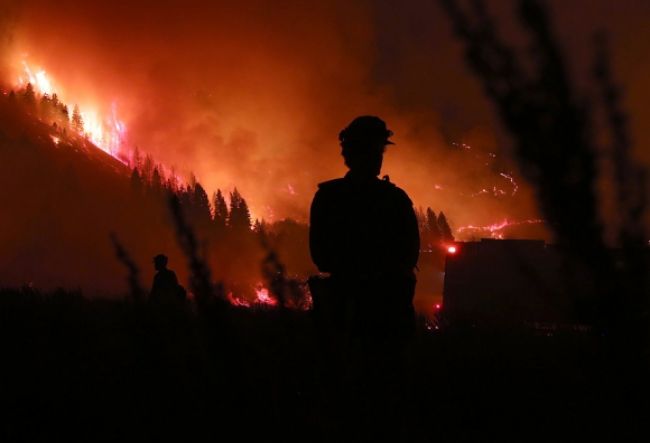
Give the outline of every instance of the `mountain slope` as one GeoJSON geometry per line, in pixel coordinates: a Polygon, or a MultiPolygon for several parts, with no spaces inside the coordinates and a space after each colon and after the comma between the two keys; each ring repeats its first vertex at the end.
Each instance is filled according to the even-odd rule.
{"type": "MultiPolygon", "coordinates": [[[[96,293],[111,293],[124,291],[123,272],[115,258],[108,236],[114,231],[139,262],[148,264],[154,254],[164,251],[180,266],[181,255],[177,250],[163,201],[152,202],[130,185],[130,169],[83,138],[46,124],[5,97],[0,98],[0,237],[3,250],[0,259],[0,286],[30,284],[49,289],[58,286],[77,287],[96,293]]],[[[152,273],[145,272],[142,279],[148,279],[152,273]]]]}

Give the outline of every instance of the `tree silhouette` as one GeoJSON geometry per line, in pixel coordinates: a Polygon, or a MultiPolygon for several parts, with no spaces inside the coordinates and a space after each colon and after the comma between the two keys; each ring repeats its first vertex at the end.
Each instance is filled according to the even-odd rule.
{"type": "Polygon", "coordinates": [[[141,170],[142,177],[147,181],[151,181],[154,167],[154,162],[152,158],[149,154],[147,154],[143,162],[141,170]]]}
{"type": "Polygon", "coordinates": [[[64,104],[61,103],[59,110],[59,114],[61,119],[66,125],[70,123],[70,119],[68,107],[64,104]]]}
{"type": "Polygon", "coordinates": [[[83,119],[80,112],[78,105],[75,105],[73,109],[72,119],[71,121],[72,127],[75,131],[79,133],[83,133],[84,127],[83,119]]]}
{"type": "Polygon", "coordinates": [[[441,211],[438,217],[437,222],[440,234],[442,240],[447,242],[454,241],[454,237],[451,229],[449,225],[446,217],[442,211],[441,211]]]}
{"type": "Polygon", "coordinates": [[[434,247],[440,243],[442,236],[441,231],[439,227],[437,218],[435,213],[429,206],[426,211],[426,216],[427,236],[425,239],[430,246],[434,247]]]}
{"type": "Polygon", "coordinates": [[[247,204],[236,188],[230,195],[231,202],[230,203],[230,209],[229,226],[234,230],[239,232],[244,231],[249,231],[251,226],[251,221],[250,212],[247,204]]]}
{"type": "Polygon", "coordinates": [[[133,151],[131,162],[130,166],[135,169],[141,169],[142,167],[142,157],[139,148],[136,146],[133,151]]]}
{"type": "Polygon", "coordinates": [[[23,93],[23,100],[26,105],[30,107],[34,107],[36,103],[36,98],[34,88],[32,84],[28,82],[23,93]]]}
{"type": "Polygon", "coordinates": [[[131,175],[130,181],[133,188],[137,193],[140,193],[142,189],[143,183],[142,184],[142,179],[138,170],[139,169],[133,169],[131,175]]]}
{"type": "Polygon", "coordinates": [[[58,109],[59,108],[61,104],[59,100],[58,95],[55,93],[54,92],[51,98],[51,105],[54,109],[58,109]]]}
{"type": "Polygon", "coordinates": [[[151,176],[151,186],[154,193],[158,194],[162,191],[163,187],[163,177],[162,177],[160,172],[158,166],[154,166],[151,176]]]}
{"type": "Polygon", "coordinates": [[[424,211],[422,207],[421,206],[416,208],[415,207],[415,212],[416,218],[421,235],[425,233],[426,231],[426,216],[424,211]]]}
{"type": "Polygon", "coordinates": [[[265,233],[265,222],[262,220],[261,222],[257,217],[253,225],[253,232],[254,232],[259,235],[264,235],[265,233]]]}
{"type": "Polygon", "coordinates": [[[39,112],[42,118],[49,121],[52,115],[52,101],[47,93],[41,96],[39,103],[39,112]]]}
{"type": "Polygon", "coordinates": [[[213,220],[215,228],[218,232],[223,232],[227,225],[229,214],[228,206],[222,193],[220,189],[219,188],[213,197],[214,212],[214,216],[213,220]]]}
{"type": "Polygon", "coordinates": [[[199,182],[196,182],[193,187],[192,220],[199,229],[207,231],[211,221],[211,214],[210,205],[207,193],[199,182]]]}

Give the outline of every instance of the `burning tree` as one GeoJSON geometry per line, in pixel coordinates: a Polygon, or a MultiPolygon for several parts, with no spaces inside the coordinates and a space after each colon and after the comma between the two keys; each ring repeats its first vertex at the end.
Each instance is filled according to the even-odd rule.
{"type": "Polygon", "coordinates": [[[82,132],[83,134],[84,126],[83,119],[80,112],[78,105],[74,105],[71,121],[72,128],[77,132],[81,134],[82,132]]]}

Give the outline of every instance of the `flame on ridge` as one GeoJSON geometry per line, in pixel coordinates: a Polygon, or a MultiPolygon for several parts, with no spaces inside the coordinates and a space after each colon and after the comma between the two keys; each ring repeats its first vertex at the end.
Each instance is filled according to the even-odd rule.
{"type": "Polygon", "coordinates": [[[489,234],[492,238],[500,239],[504,238],[502,231],[507,228],[527,224],[537,224],[544,223],[544,220],[540,219],[530,219],[519,221],[509,221],[508,219],[504,219],[503,221],[489,225],[479,226],[470,225],[459,227],[455,232],[460,233],[471,231],[485,233],[489,234]]]}
{"type": "Polygon", "coordinates": [[[249,308],[253,306],[262,306],[264,305],[272,307],[277,306],[278,302],[275,298],[270,295],[270,291],[261,283],[257,283],[255,286],[255,300],[251,301],[235,296],[232,291],[227,293],[226,297],[229,303],[234,306],[249,308]]]}
{"type": "MultiPolygon", "coordinates": [[[[102,116],[97,110],[90,107],[79,108],[83,123],[83,130],[79,135],[85,137],[102,150],[121,162],[126,163],[122,152],[126,131],[126,125],[118,118],[116,103],[112,103],[111,112],[108,116],[102,116]]],[[[24,59],[22,63],[23,71],[18,79],[18,86],[24,87],[30,82],[38,94],[51,96],[56,93],[62,102],[66,102],[63,91],[54,87],[54,82],[44,69],[31,67],[24,59]]],[[[72,106],[68,110],[72,114],[72,106]]]]}

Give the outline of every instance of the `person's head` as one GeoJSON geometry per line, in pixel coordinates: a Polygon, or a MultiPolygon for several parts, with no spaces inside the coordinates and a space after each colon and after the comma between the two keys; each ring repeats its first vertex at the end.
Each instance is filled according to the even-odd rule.
{"type": "Polygon", "coordinates": [[[387,129],[385,122],[378,117],[374,116],[361,116],[356,118],[344,129],[339,134],[339,139],[346,166],[353,172],[374,177],[380,174],[383,158],[383,154],[387,145],[394,144],[388,140],[394,133],[387,129]]]}
{"type": "Polygon", "coordinates": [[[161,270],[166,269],[168,261],[168,257],[163,254],[157,254],[153,259],[154,266],[157,271],[161,270]]]}

